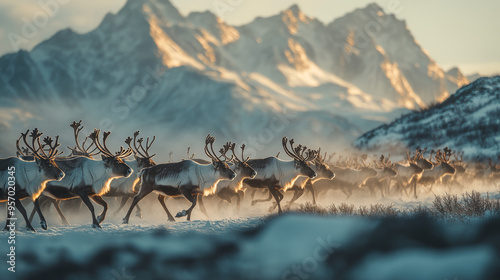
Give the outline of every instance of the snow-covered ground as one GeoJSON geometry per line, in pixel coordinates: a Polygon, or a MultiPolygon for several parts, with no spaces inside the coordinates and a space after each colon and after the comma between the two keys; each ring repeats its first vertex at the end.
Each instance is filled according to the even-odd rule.
{"type": "MultiPolygon", "coordinates": [[[[5,261],[1,263],[0,279],[250,279],[348,279],[496,279],[500,260],[499,248],[500,220],[494,217],[470,220],[466,224],[436,220],[428,217],[384,218],[367,218],[348,216],[316,216],[308,214],[289,213],[275,218],[264,218],[269,204],[251,208],[247,200],[238,214],[228,204],[217,211],[217,203],[206,202],[211,219],[207,219],[199,211],[193,212],[194,221],[166,222],[166,216],[154,198],[149,198],[143,205],[143,219],[133,216],[128,226],[119,223],[124,212],[114,216],[110,214],[99,230],[91,228],[89,211],[82,207],[77,215],[66,211],[72,226],[62,226],[52,210],[47,213],[50,229],[43,231],[34,223],[39,231],[35,233],[19,230],[16,235],[16,274],[9,272],[5,261]]],[[[362,192],[347,201],[340,192],[332,192],[318,200],[322,206],[344,202],[358,206],[376,203],[391,204],[400,209],[431,205],[434,195],[422,193],[421,198],[372,198],[362,192]]],[[[0,232],[2,258],[6,259],[8,232],[0,232]]],[[[186,202],[169,200],[167,204],[174,213],[186,206],[186,202]]],[[[480,187],[482,194],[495,192],[495,187],[480,187]]],[[[450,191],[435,189],[435,193],[450,191]]],[[[309,197],[304,197],[301,202],[309,201],[309,197]]],[[[110,202],[110,213],[115,205],[110,202]]]]}

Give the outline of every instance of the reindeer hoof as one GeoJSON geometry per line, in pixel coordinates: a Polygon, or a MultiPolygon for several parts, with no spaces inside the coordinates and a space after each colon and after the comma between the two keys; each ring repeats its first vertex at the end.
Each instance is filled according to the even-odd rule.
{"type": "Polygon", "coordinates": [[[175,219],[172,217],[167,219],[169,220],[167,221],[171,222],[175,222],[175,219]]]}
{"type": "Polygon", "coordinates": [[[93,229],[94,228],[97,228],[102,229],[102,227],[98,224],[92,224],[93,229]]]}
{"type": "Polygon", "coordinates": [[[128,224],[129,223],[128,219],[124,218],[122,220],[122,224],[128,224]]]}
{"type": "Polygon", "coordinates": [[[47,224],[46,221],[40,221],[40,224],[43,230],[47,230],[48,226],[47,228],[47,224]]]}
{"type": "Polygon", "coordinates": [[[187,211],[186,210],[182,210],[182,211],[177,213],[175,217],[177,218],[186,216],[187,215],[187,211]]]}
{"type": "Polygon", "coordinates": [[[61,221],[62,225],[69,226],[70,224],[67,220],[63,220],[61,221]]]}
{"type": "Polygon", "coordinates": [[[28,226],[26,226],[26,230],[29,231],[36,232],[36,230],[30,225],[28,226]]]}

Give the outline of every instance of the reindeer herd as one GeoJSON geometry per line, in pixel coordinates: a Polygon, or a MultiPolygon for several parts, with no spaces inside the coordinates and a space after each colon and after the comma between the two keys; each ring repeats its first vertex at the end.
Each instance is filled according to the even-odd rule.
{"type": "MultiPolygon", "coordinates": [[[[439,184],[457,188],[467,186],[478,180],[493,184],[500,175],[500,168],[491,160],[484,162],[464,162],[462,153],[457,153],[448,148],[428,151],[417,148],[414,153],[408,152],[403,160],[393,164],[389,156],[348,155],[322,154],[321,149],[315,150],[302,145],[295,145],[294,139],[282,138],[282,149],[291,160],[284,160],[276,156],[259,159],[251,159],[244,156],[245,144],[237,149],[235,143],[227,142],[216,152],[214,148],[215,137],[208,135],[205,140],[204,152],[210,160],[196,159],[188,151],[187,160],[157,164],[150,153],[155,137],[144,140],[138,131],[124,141],[128,148],[121,148],[113,153],[106,145],[111,132],[102,133],[97,128],[81,142],[79,135],[83,128],[81,121],[71,123],[76,147],[68,147],[70,155],[62,156],[58,135],[54,140],[50,137],[41,138],[43,134],[37,129],[23,133],[16,142],[17,156],[0,160],[0,201],[13,205],[21,213],[29,230],[35,231],[31,224],[34,214],[38,214],[42,229],[47,230],[47,223],[41,210],[53,205],[63,224],[69,224],[60,206],[61,201],[77,199],[84,203],[91,213],[92,226],[98,228],[105,219],[108,209],[107,199],[120,198],[121,202],[116,214],[132,199],[122,223],[127,224],[134,209],[138,217],[143,216],[139,203],[153,191],[156,195],[170,222],[176,220],[166,206],[166,198],[183,197],[190,202],[189,208],[178,212],[176,218],[185,217],[190,220],[193,209],[199,204],[200,210],[208,216],[204,204],[206,200],[218,201],[219,208],[225,203],[236,201],[237,212],[246,193],[250,193],[251,205],[275,200],[269,210],[282,212],[282,201],[286,193],[291,193],[292,197],[283,207],[288,209],[307,192],[311,193],[313,205],[317,203],[317,196],[326,197],[326,192],[340,190],[349,199],[354,192],[365,192],[375,196],[417,196],[419,192],[432,191],[432,186],[439,184]],[[33,209],[29,217],[21,201],[29,197],[33,202],[33,209]],[[104,208],[97,217],[91,200],[104,208]],[[14,174],[11,170],[15,170],[15,184],[9,183],[14,174]],[[254,199],[260,193],[268,198],[254,199]]],[[[7,208],[7,223],[13,213],[7,208]]]]}

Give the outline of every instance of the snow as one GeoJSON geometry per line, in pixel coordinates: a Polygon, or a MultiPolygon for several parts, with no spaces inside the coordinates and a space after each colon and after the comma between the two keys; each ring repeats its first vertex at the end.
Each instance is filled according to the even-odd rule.
{"type": "Polygon", "coordinates": [[[353,275],[356,279],[367,279],[365,280],[378,279],[393,280],[400,279],[410,280],[423,279],[481,279],[484,275],[485,269],[492,264],[492,260],[495,256],[494,249],[484,246],[445,250],[441,251],[420,249],[408,250],[402,250],[396,253],[390,254],[384,254],[376,253],[366,257],[364,261],[353,275]]]}
{"type": "MultiPolygon", "coordinates": [[[[487,241],[475,238],[483,225],[478,222],[472,223],[477,232],[470,232],[471,227],[455,227],[443,231],[442,225],[428,226],[426,230],[436,231],[434,235],[422,236],[418,234],[408,235],[406,243],[415,245],[398,247],[391,245],[383,252],[372,248],[378,246],[370,237],[376,237],[381,242],[399,244],[406,227],[424,226],[426,222],[418,219],[406,221],[395,221],[391,229],[386,229],[388,221],[377,219],[341,216],[333,217],[323,217],[301,214],[287,214],[266,222],[258,218],[199,220],[161,224],[142,224],[120,225],[104,223],[103,230],[93,229],[86,225],[50,227],[47,231],[34,233],[17,232],[17,279],[27,279],[34,276],[49,277],[55,273],[70,279],[85,279],[89,277],[100,279],[111,279],[116,270],[141,279],[162,275],[171,279],[235,278],[242,279],[279,279],[295,275],[297,266],[309,277],[316,279],[329,278],[333,275],[349,275],[349,279],[455,279],[483,279],[494,263],[497,254],[487,241]],[[423,238],[434,238],[429,236],[447,239],[448,246],[443,246],[423,238]],[[356,260],[351,259],[352,253],[359,254],[360,258],[356,260]],[[392,230],[390,236],[382,232],[392,230]]],[[[3,268],[0,272],[2,279],[9,275],[3,268]]],[[[5,237],[8,233],[2,232],[0,237],[5,237]]]]}

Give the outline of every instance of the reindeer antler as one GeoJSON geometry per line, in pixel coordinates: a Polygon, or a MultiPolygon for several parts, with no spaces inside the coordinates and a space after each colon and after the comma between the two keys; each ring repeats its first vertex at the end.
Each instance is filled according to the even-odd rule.
{"type": "Polygon", "coordinates": [[[213,144],[215,140],[215,137],[208,134],[205,141],[205,146],[204,150],[207,156],[213,160],[214,161],[221,161],[220,156],[216,156],[216,154],[213,149],[213,144]],[[209,150],[208,146],[210,145],[210,150],[209,150]],[[209,151],[211,150],[211,152],[209,151]]]}
{"type": "Polygon", "coordinates": [[[28,148],[28,149],[32,151],[34,156],[41,159],[50,159],[54,157],[59,154],[57,148],[60,146],[59,141],[59,136],[56,137],[55,145],[52,145],[53,141],[51,137],[46,137],[44,140],[45,145],[48,145],[50,149],[49,150],[47,155],[43,149],[44,145],[40,144],[40,138],[43,134],[36,127],[29,136],[32,138],[32,144],[28,144],[27,138],[29,131],[28,129],[25,133],[21,133],[21,137],[23,141],[28,148]],[[35,147],[38,145],[38,148],[35,147]],[[41,155],[39,151],[42,153],[41,155]]]}
{"type": "Polygon", "coordinates": [[[123,158],[130,156],[133,152],[131,148],[129,148],[126,150],[121,146],[119,151],[114,155],[113,154],[108,148],[107,145],[107,140],[111,132],[104,132],[103,135],[103,141],[102,145],[99,141],[99,137],[100,131],[99,129],[94,129],[94,133],[93,131],[89,136],[89,137],[100,151],[102,154],[108,157],[112,157],[123,158]]]}

